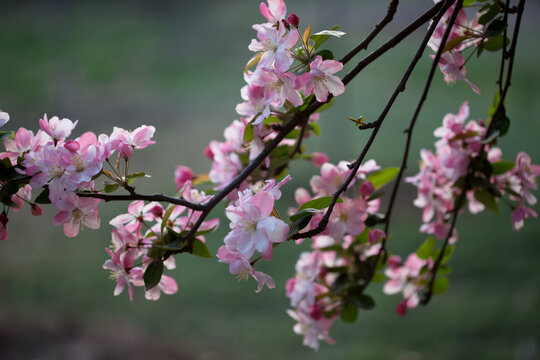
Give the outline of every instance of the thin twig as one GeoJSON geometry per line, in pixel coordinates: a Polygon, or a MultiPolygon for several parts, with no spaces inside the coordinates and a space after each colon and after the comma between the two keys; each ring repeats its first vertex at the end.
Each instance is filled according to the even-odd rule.
{"type": "Polygon", "coordinates": [[[340,196],[346,191],[349,185],[355,177],[358,170],[373,142],[383,122],[394,103],[399,93],[404,91],[407,82],[411,74],[419,60],[422,56],[429,40],[435,29],[437,24],[445,12],[452,4],[454,0],[447,0],[438,7],[439,11],[433,21],[429,29],[405,73],[376,122],[377,124],[359,156],[352,167],[351,173],[346,180],[332,196],[332,201],[322,218],[317,227],[308,231],[302,233],[298,233],[292,236],[292,239],[308,238],[318,234],[323,231],[326,227],[335,205],[340,196]]]}
{"type": "MultiPolygon", "coordinates": [[[[400,169],[394,184],[390,198],[388,208],[385,217],[385,233],[388,237],[392,212],[399,189],[403,175],[407,167],[408,155],[409,155],[413,131],[420,112],[426,99],[430,89],[434,75],[437,69],[439,60],[441,57],[450,33],[455,22],[458,14],[462,6],[462,1],[458,1],[458,2],[447,25],[436,54],[433,60],[424,88],[423,92],[407,129],[405,130],[407,137],[401,164],[400,169]]],[[[382,242],[381,252],[385,251],[386,241],[385,237],[382,242]]]]}
{"type": "Polygon", "coordinates": [[[204,211],[206,209],[205,205],[197,204],[185,200],[172,197],[162,194],[156,194],[148,195],[138,194],[134,192],[129,195],[118,195],[106,194],[87,192],[80,192],[76,194],[80,197],[83,197],[101,199],[107,202],[112,201],[132,201],[139,200],[150,201],[167,202],[173,204],[184,206],[194,210],[200,211],[204,211]]]}

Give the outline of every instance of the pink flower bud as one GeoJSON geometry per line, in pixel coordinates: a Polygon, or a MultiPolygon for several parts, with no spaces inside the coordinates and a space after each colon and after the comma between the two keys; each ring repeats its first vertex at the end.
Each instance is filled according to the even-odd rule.
{"type": "Polygon", "coordinates": [[[363,196],[367,196],[372,194],[375,190],[375,189],[373,185],[370,181],[364,181],[361,186],[360,185],[359,191],[363,196]]]}
{"type": "Polygon", "coordinates": [[[324,163],[328,162],[328,156],[325,154],[321,152],[315,152],[312,154],[311,161],[314,166],[321,167],[324,163]]]}
{"type": "Polygon", "coordinates": [[[288,16],[287,21],[290,25],[296,28],[298,28],[299,24],[299,20],[298,16],[293,13],[288,16]]]}
{"type": "Polygon", "coordinates": [[[209,145],[204,149],[203,154],[210,159],[212,159],[214,158],[214,154],[210,147],[210,145],[209,145]]]}
{"type": "Polygon", "coordinates": [[[312,306],[310,310],[310,316],[315,320],[319,320],[323,315],[322,308],[318,306],[316,304],[312,306]]]}
{"type": "Polygon", "coordinates": [[[43,211],[43,209],[38,205],[34,203],[32,204],[31,205],[31,212],[33,216],[38,216],[42,215],[43,211]]]}
{"type": "Polygon", "coordinates": [[[176,171],[175,169],[174,176],[175,182],[177,185],[177,189],[178,191],[184,186],[186,182],[192,180],[194,176],[192,171],[189,167],[183,166],[177,166],[176,171]]]}
{"type": "Polygon", "coordinates": [[[69,140],[64,144],[64,148],[73,153],[77,152],[80,148],[80,144],[76,141],[72,140],[69,140]]]}
{"type": "Polygon", "coordinates": [[[288,22],[286,20],[282,19],[281,22],[282,25],[288,30],[290,30],[290,26],[288,22]]]}
{"type": "Polygon", "coordinates": [[[156,218],[161,218],[163,215],[163,209],[161,205],[157,205],[153,207],[152,208],[150,211],[156,218]]]}
{"type": "Polygon", "coordinates": [[[402,265],[402,261],[400,257],[396,255],[393,255],[389,257],[388,262],[388,267],[392,268],[396,268],[402,265]]]}
{"type": "Polygon", "coordinates": [[[318,275],[319,278],[323,278],[327,275],[328,271],[328,270],[325,266],[321,267],[318,275]]]}
{"type": "Polygon", "coordinates": [[[368,237],[371,244],[378,242],[381,238],[385,238],[386,236],[385,232],[379,229],[372,229],[369,231],[369,235],[368,237]]]}
{"type": "Polygon", "coordinates": [[[399,316],[403,316],[406,314],[407,310],[407,305],[405,300],[404,300],[397,304],[395,311],[399,316]]]}

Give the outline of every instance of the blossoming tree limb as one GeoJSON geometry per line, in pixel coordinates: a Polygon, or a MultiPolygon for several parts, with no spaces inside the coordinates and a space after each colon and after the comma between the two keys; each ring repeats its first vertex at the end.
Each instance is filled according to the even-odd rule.
{"type": "MultiPolygon", "coordinates": [[[[24,129],[0,134],[6,150],[0,160],[1,198],[4,210],[0,217],[0,239],[8,239],[7,223],[10,210],[17,211],[27,202],[34,216],[43,213],[39,204],[52,203],[58,211],[52,223],[63,226],[66,236],[75,237],[82,226],[100,228],[99,201],[130,201],[128,212],[112,218],[112,247],[105,250],[110,257],[103,266],[116,278],[115,296],[127,289],[130,300],[134,295],[133,287],[145,287],[145,298],[154,300],[178,290],[177,282],[163,271],[175,267],[175,255],[186,253],[211,258],[205,237],[219,227],[220,219],[207,219],[217,205],[225,201],[230,230],[217,253],[218,261],[229,265],[229,272],[245,280],[251,277],[257,281],[257,292],[276,285],[271,276],[255,269],[259,260],[271,261],[275,248],[281,244],[309,240],[313,251],[302,253],[296,265],[296,275],[286,283],[286,295],[291,301],[288,313],[297,323],[293,330],[304,336],[304,344],[318,350],[320,340],[333,343],[328,331],[338,316],[346,322],[355,322],[359,309],[372,309],[375,301],[365,292],[371,283],[387,279],[382,291],[387,294],[403,293],[395,311],[401,315],[448,288],[448,262],[457,241],[456,221],[466,204],[472,214],[487,209],[496,213],[500,202],[510,205],[514,230],[519,230],[527,218],[538,216],[531,206],[535,204],[536,177],[540,170],[523,151],[514,162],[502,160],[502,150],[496,147],[497,139],[507,134],[510,123],[505,109],[525,0],[513,6],[510,0],[439,0],[406,27],[363,58],[342,79],[335,74],[370,45],[397,13],[399,1],[391,0],[385,16],[359,44],[337,62],[331,50],[323,47],[327,40],[345,35],[338,27],[313,33],[311,24],[303,29],[301,17],[289,13],[283,0],[269,0],[260,4],[260,13],[268,22],[252,26],[257,34],[248,47],[254,54],[244,68],[245,86],[240,90],[243,101],[235,107],[240,117],[224,130],[225,142],[212,140],[204,152],[213,161],[209,174],[195,175],[188,166],[179,166],[174,173],[177,196],[138,193],[133,183],[147,174],[129,170],[135,152],[153,144],[154,126],[143,125],[132,131],[115,127],[110,135],[87,132],[74,139],[69,139],[78,122],[44,115],[37,133],[24,129]],[[302,140],[320,132],[317,122],[321,111],[330,106],[360,72],[428,22],[428,28],[405,72],[376,121],[365,123],[363,117],[350,119],[360,131],[372,131],[354,162],[330,163],[323,152],[308,153],[302,140]],[[414,128],[438,68],[448,84],[463,80],[477,95],[482,91],[467,78],[465,66],[475,53],[479,56],[484,51],[502,51],[497,83],[498,89],[487,120],[469,120],[469,105],[465,101],[457,114],[446,114],[441,127],[435,130],[435,152],[423,149],[420,173],[404,179],[414,128]],[[406,141],[400,166],[383,169],[374,161],[365,159],[398,95],[405,91],[408,80],[428,47],[435,51],[425,85],[406,131],[406,141]],[[419,190],[414,205],[423,209],[421,232],[431,236],[404,261],[387,250],[393,209],[403,180],[419,190]],[[294,194],[298,207],[288,210],[288,220],[280,215],[276,207],[283,186],[294,183],[288,170],[292,160],[307,159],[321,171],[310,180],[311,192],[299,186],[294,194]],[[380,212],[382,189],[394,180],[386,212],[380,212]],[[516,14],[511,41],[508,37],[510,15],[516,14]],[[41,191],[32,201],[32,190],[41,191]],[[128,194],[111,194],[120,189],[128,194]]],[[[0,126],[11,120],[8,114],[0,111],[0,126]]]]}

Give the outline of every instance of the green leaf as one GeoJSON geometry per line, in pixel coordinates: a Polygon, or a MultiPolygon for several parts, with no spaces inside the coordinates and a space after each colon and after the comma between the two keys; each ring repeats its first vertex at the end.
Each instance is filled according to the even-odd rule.
{"type": "Polygon", "coordinates": [[[197,231],[195,234],[195,236],[205,235],[214,232],[217,228],[219,226],[215,226],[210,229],[197,231]]]}
{"type": "Polygon", "coordinates": [[[506,27],[505,23],[502,19],[498,18],[498,19],[493,20],[488,26],[485,32],[485,36],[489,38],[491,38],[502,33],[506,27]]]}
{"type": "Polygon", "coordinates": [[[142,177],[149,177],[151,176],[147,176],[146,173],[142,172],[137,172],[139,173],[133,173],[126,176],[127,179],[132,179],[142,177]]]}
{"type": "Polygon", "coordinates": [[[145,284],[145,288],[147,291],[153,288],[158,285],[161,279],[163,272],[164,267],[162,261],[158,260],[153,260],[149,265],[145,271],[143,275],[143,279],[145,284]]]}
{"type": "Polygon", "coordinates": [[[293,222],[306,216],[311,215],[314,213],[322,213],[323,211],[318,209],[310,208],[306,208],[308,209],[303,209],[298,212],[297,213],[290,216],[289,218],[291,222],[293,222]]]}
{"type": "MultiPolygon", "coordinates": [[[[504,44],[504,36],[503,34],[499,34],[495,36],[484,42],[483,43],[482,41],[483,47],[486,51],[495,52],[503,48],[504,44]]],[[[507,37],[507,46],[510,42],[508,38],[507,37]]]]}
{"type": "Polygon", "coordinates": [[[515,163],[511,161],[501,161],[493,163],[492,164],[492,174],[494,175],[498,175],[503,174],[513,169],[515,165],[515,163]]]}
{"type": "Polygon", "coordinates": [[[378,190],[391,181],[398,175],[400,169],[397,167],[390,167],[373,173],[366,178],[367,181],[370,181],[375,188],[375,190],[378,190]]]}
{"type": "Polygon", "coordinates": [[[0,141],[10,138],[13,138],[14,136],[14,132],[12,131],[0,131],[0,141]]]}
{"type": "Polygon", "coordinates": [[[444,292],[448,289],[449,285],[449,279],[445,277],[439,277],[435,279],[432,289],[433,293],[434,294],[440,294],[444,292]]]}
{"type": "Polygon", "coordinates": [[[341,319],[345,322],[351,324],[356,322],[358,315],[358,308],[355,306],[351,304],[346,304],[341,311],[340,314],[341,319]]]}
{"type": "Polygon", "coordinates": [[[433,255],[436,244],[436,239],[432,237],[430,237],[420,246],[416,252],[417,256],[422,259],[426,260],[432,256],[433,255]]]}
{"type": "Polygon", "coordinates": [[[211,255],[205,243],[198,239],[195,239],[193,245],[193,255],[199,256],[205,258],[211,258],[211,255]]]}
{"type": "Polygon", "coordinates": [[[440,265],[437,271],[437,275],[446,275],[451,273],[451,267],[447,265],[440,265]]]}
{"type": "Polygon", "coordinates": [[[369,240],[369,228],[367,225],[363,232],[355,237],[355,242],[359,244],[364,244],[368,242],[369,240]]]}
{"type": "Polygon", "coordinates": [[[172,212],[176,206],[177,205],[170,205],[165,212],[162,219],[161,226],[161,234],[164,234],[164,230],[167,224],[169,218],[172,213],[172,212]]]}
{"type": "MultiPolygon", "coordinates": [[[[315,34],[310,37],[314,42],[314,48],[316,49],[318,48],[332,36],[337,36],[336,32],[337,33],[341,33],[342,32],[338,32],[334,31],[340,28],[339,24],[338,26],[334,26],[331,30],[327,30],[319,32],[315,34]]],[[[344,35],[346,33],[343,33],[340,36],[344,35]]]]}
{"type": "Polygon", "coordinates": [[[332,267],[326,267],[326,269],[328,272],[339,273],[344,273],[346,274],[348,272],[349,268],[348,266],[336,266],[332,267]]]}
{"type": "Polygon", "coordinates": [[[366,310],[370,310],[374,308],[376,304],[372,297],[368,295],[353,291],[349,293],[349,297],[346,299],[349,301],[357,307],[366,310]]]}
{"type": "MultiPolygon", "coordinates": [[[[453,245],[448,245],[446,248],[445,253],[441,260],[441,265],[445,264],[451,257],[455,250],[455,246],[453,245]]],[[[434,259],[438,258],[440,254],[442,249],[438,249],[435,253],[433,257],[434,259]]]]}
{"type": "Polygon", "coordinates": [[[45,187],[43,191],[38,195],[34,201],[35,203],[40,204],[50,204],[51,202],[49,198],[49,188],[47,187],[45,187]]]}
{"type": "Polygon", "coordinates": [[[482,25],[486,25],[489,22],[496,17],[500,10],[500,7],[496,4],[494,4],[490,6],[488,11],[481,16],[480,17],[478,21],[478,23],[482,25]]]}
{"type": "Polygon", "coordinates": [[[243,141],[247,143],[253,140],[254,139],[253,128],[252,124],[253,120],[252,119],[245,127],[243,137],[243,141]]]}
{"type": "Polygon", "coordinates": [[[323,60],[334,60],[334,55],[331,50],[324,49],[314,54],[316,57],[316,55],[320,55],[321,56],[323,60]]]}
{"type": "Polygon", "coordinates": [[[500,137],[504,136],[508,132],[510,125],[510,119],[506,116],[504,114],[504,110],[502,115],[501,113],[497,118],[495,118],[493,126],[494,129],[499,131],[500,133],[500,137]]]}
{"type": "Polygon", "coordinates": [[[104,185],[104,192],[106,193],[110,193],[116,191],[118,189],[119,185],[118,183],[109,183],[104,185]]]}
{"type": "Polygon", "coordinates": [[[488,191],[486,190],[482,190],[481,191],[477,191],[474,195],[475,199],[482,203],[486,208],[487,209],[496,214],[498,214],[499,210],[498,204],[495,198],[495,196],[488,191]]]}
{"type": "Polygon", "coordinates": [[[264,120],[264,125],[269,125],[279,123],[283,122],[282,121],[279,117],[274,116],[270,116],[264,120]]]}
{"type": "Polygon", "coordinates": [[[475,0],[464,0],[463,3],[462,7],[463,6],[464,7],[468,7],[472,5],[477,1],[475,0]]]}
{"type": "Polygon", "coordinates": [[[495,90],[497,91],[495,92],[492,104],[489,109],[489,116],[487,117],[491,118],[495,113],[498,107],[500,101],[500,97],[499,90],[495,90]]]}
{"type": "Polygon", "coordinates": [[[306,212],[302,217],[298,218],[290,224],[290,228],[287,235],[287,238],[289,238],[295,234],[308,225],[312,218],[313,214],[309,212],[306,212]]]}
{"type": "Polygon", "coordinates": [[[373,275],[372,282],[379,282],[386,281],[387,279],[383,273],[379,272],[378,272],[373,275]]]}
{"type": "MultiPolygon", "coordinates": [[[[315,209],[323,209],[328,207],[331,203],[333,198],[330,196],[326,196],[328,197],[322,197],[311,200],[305,203],[301,206],[300,205],[299,211],[302,210],[310,208],[315,209]]],[[[336,203],[341,203],[344,201],[340,198],[338,198],[336,203]]]]}
{"type": "Polygon", "coordinates": [[[320,135],[320,126],[316,123],[312,123],[308,125],[308,129],[309,127],[313,132],[314,133],[318,136],[320,135]]]}

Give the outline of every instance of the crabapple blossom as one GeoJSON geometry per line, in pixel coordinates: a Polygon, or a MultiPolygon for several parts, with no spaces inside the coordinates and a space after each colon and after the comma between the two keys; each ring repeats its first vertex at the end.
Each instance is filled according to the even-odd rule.
{"type": "Polygon", "coordinates": [[[0,127],[6,124],[10,119],[10,117],[8,113],[1,110],[0,111],[0,127]]]}
{"type": "Polygon", "coordinates": [[[315,94],[317,101],[322,102],[326,101],[329,93],[335,96],[342,94],[345,90],[345,86],[339,78],[333,74],[339,71],[343,68],[343,64],[338,61],[332,60],[323,60],[321,56],[317,55],[314,60],[310,65],[310,71],[298,77],[296,87],[304,90],[304,95],[315,94]]]}
{"type": "Polygon", "coordinates": [[[70,192],[63,194],[65,195],[54,204],[60,211],[53,220],[53,225],[63,225],[65,235],[72,238],[78,234],[80,226],[86,226],[93,229],[99,228],[100,224],[100,219],[98,215],[98,207],[99,199],[85,198],[80,198],[74,193],[70,192]]]}
{"type": "Polygon", "coordinates": [[[286,12],[286,6],[283,0],[268,0],[268,6],[263,2],[260,3],[260,12],[269,22],[274,23],[278,23],[285,18],[286,12]]]}
{"type": "Polygon", "coordinates": [[[78,120],[74,122],[65,118],[60,120],[56,115],[50,119],[48,119],[46,113],[39,121],[40,128],[51,137],[55,141],[62,140],[70,136],[72,131],[78,123],[78,120]]]}

